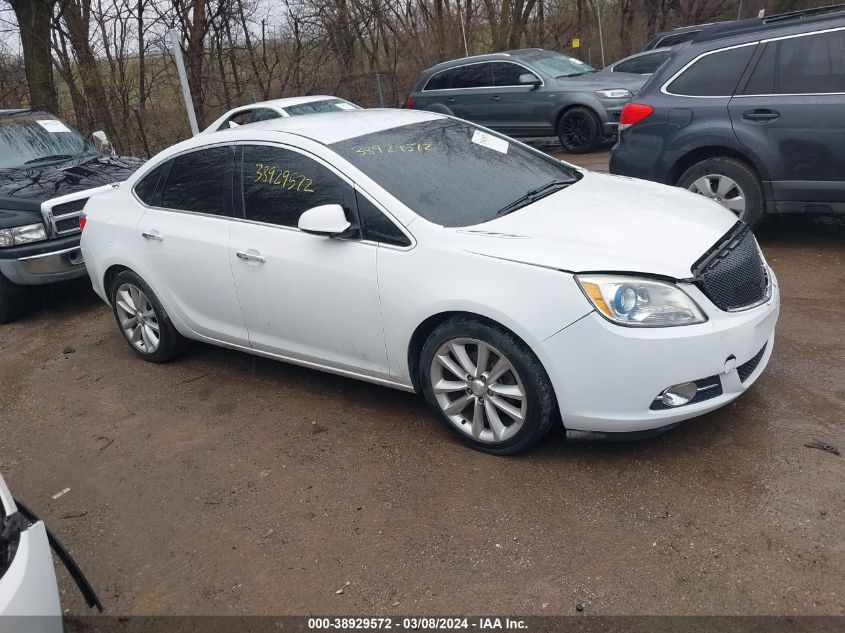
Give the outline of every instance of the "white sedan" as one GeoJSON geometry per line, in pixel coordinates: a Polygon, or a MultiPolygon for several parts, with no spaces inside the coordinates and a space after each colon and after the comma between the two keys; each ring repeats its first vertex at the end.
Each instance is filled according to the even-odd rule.
{"type": "Polygon", "coordinates": [[[60,598],[51,553],[52,547],[60,561],[64,564],[89,606],[102,612],[102,607],[93,589],[65,548],[32,512],[13,498],[2,477],[0,477],[0,630],[12,630],[28,633],[60,633],[62,629],[60,598]]]}
{"type": "Polygon", "coordinates": [[[244,124],[279,118],[285,118],[310,114],[356,110],[361,108],[353,103],[337,97],[321,95],[284,98],[254,103],[232,109],[217,119],[200,134],[206,134],[239,126],[244,124]]]}
{"type": "Polygon", "coordinates": [[[749,229],[718,204],[678,188],[579,170],[511,139],[461,120],[425,111],[363,110],[274,120],[187,140],[157,155],[121,186],[87,203],[81,247],[95,291],[112,307],[120,331],[134,352],[153,363],[169,360],[193,339],[423,394],[446,427],[474,448],[498,454],[516,453],[533,445],[559,420],[570,437],[596,437],[659,430],[725,405],[746,390],[761,374],[771,355],[780,298],[776,280],[749,229]]]}

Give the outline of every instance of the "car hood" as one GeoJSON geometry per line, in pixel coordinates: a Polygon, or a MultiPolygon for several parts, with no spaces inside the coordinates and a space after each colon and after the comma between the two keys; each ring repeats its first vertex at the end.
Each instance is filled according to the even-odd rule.
{"type": "Polygon", "coordinates": [[[679,279],[690,278],[693,264],[735,225],[737,220],[734,214],[704,197],[681,189],[635,179],[587,172],[580,181],[535,203],[502,217],[476,226],[450,229],[464,250],[478,254],[534,265],[574,272],[617,272],[653,274],[679,279]]]}
{"type": "Polygon", "coordinates": [[[574,77],[569,77],[557,78],[556,81],[561,88],[571,88],[576,85],[578,89],[588,89],[595,90],[621,88],[627,89],[636,95],[649,77],[635,74],[604,71],[595,72],[574,77]]]}
{"type": "Polygon", "coordinates": [[[40,204],[49,199],[108,184],[125,180],[143,164],[143,160],[132,157],[99,157],[82,162],[65,161],[51,164],[9,169],[0,169],[0,209],[29,210],[36,210],[40,212],[40,204]]]}

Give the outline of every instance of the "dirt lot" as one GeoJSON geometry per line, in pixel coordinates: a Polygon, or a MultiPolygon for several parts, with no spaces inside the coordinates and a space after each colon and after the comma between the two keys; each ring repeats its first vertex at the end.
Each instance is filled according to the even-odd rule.
{"type": "MultiPolygon", "coordinates": [[[[840,302],[845,290],[845,230],[842,223],[798,220],[770,225],[760,237],[767,257],[779,275],[784,305],[769,371],[738,402],[654,440],[621,444],[568,444],[558,432],[529,454],[515,458],[491,457],[465,449],[440,428],[420,397],[199,344],[178,361],[158,367],[135,359],[119,335],[109,310],[83,285],[41,293],[44,311],[0,330],[0,468],[10,488],[58,532],[99,591],[107,612],[125,614],[477,613],[571,614],[579,602],[592,614],[845,614],[845,457],[804,446],[816,439],[845,449],[845,320],[840,302]]],[[[72,614],[87,612],[64,572],[60,575],[63,601],[72,614]]],[[[603,154],[586,159],[601,167],[603,154]]]]}

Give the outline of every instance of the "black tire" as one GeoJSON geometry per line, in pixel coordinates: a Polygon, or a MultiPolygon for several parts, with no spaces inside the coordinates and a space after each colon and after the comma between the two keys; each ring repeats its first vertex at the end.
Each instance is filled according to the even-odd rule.
{"type": "Polygon", "coordinates": [[[677,181],[677,186],[696,192],[701,193],[695,183],[706,176],[720,176],[729,178],[737,184],[737,189],[726,193],[728,198],[733,198],[740,194],[745,199],[745,209],[740,213],[735,212],[741,220],[753,228],[759,227],[765,218],[765,198],[760,180],[755,170],[747,163],[741,160],[729,157],[715,157],[698,162],[686,170],[677,181]]]}
{"type": "Polygon", "coordinates": [[[26,293],[26,289],[13,283],[0,272],[0,324],[12,322],[24,314],[29,303],[26,293]]]}
{"type": "Polygon", "coordinates": [[[558,123],[557,134],[563,149],[567,152],[573,154],[583,154],[595,151],[599,146],[603,138],[602,126],[597,116],[589,108],[578,106],[566,111],[558,123]]]}
{"type": "MultiPolygon", "coordinates": [[[[441,423],[464,443],[477,450],[498,455],[512,455],[525,451],[541,440],[549,431],[557,418],[557,407],[552,387],[545,369],[530,348],[511,332],[500,326],[470,317],[454,317],[436,327],[424,344],[420,355],[419,368],[422,391],[441,423]],[[468,418],[461,422],[463,430],[459,430],[457,422],[452,422],[443,411],[432,386],[432,365],[438,350],[452,340],[461,338],[473,339],[491,346],[496,354],[500,353],[515,370],[523,389],[527,408],[521,426],[513,436],[503,441],[482,441],[471,436],[472,421],[468,418]]],[[[492,434],[492,427],[486,418],[484,433],[492,434]]],[[[517,383],[516,377],[511,373],[509,387],[517,383]]],[[[492,393],[482,389],[483,396],[479,402],[492,393]]],[[[467,405],[469,411],[473,411],[474,401],[467,405]]],[[[471,360],[477,364],[477,347],[475,355],[471,360]]],[[[491,365],[495,362],[491,353],[491,365]]],[[[462,389],[457,392],[463,398],[462,389]]],[[[509,379],[506,374],[501,380],[509,379]]]]}
{"type": "Polygon", "coordinates": [[[138,356],[149,362],[160,363],[168,361],[180,354],[184,350],[188,343],[187,339],[178,332],[155,294],[145,281],[133,272],[126,270],[116,275],[109,290],[109,296],[118,328],[129,346],[138,356]],[[153,312],[159,329],[159,339],[158,346],[150,353],[139,348],[130,338],[124,330],[118,310],[118,290],[127,283],[141,290],[146,297],[153,312]]]}

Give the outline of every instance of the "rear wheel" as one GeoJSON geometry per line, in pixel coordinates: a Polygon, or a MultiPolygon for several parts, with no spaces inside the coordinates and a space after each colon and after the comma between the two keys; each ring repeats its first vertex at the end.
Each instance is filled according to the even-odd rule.
{"type": "Polygon", "coordinates": [[[586,107],[574,107],[566,112],[559,121],[557,132],[560,142],[564,150],[573,154],[582,154],[591,152],[596,150],[601,142],[603,136],[600,122],[594,113],[586,107]]]}
{"type": "Polygon", "coordinates": [[[530,349],[512,333],[499,326],[472,318],[459,317],[449,320],[437,327],[423,346],[420,363],[423,390],[430,405],[437,413],[441,423],[471,447],[489,453],[507,455],[522,452],[537,443],[550,429],[554,421],[555,402],[550,382],[543,367],[530,349]]]}
{"type": "Polygon", "coordinates": [[[717,157],[698,162],[684,172],[676,185],[711,199],[733,212],[740,220],[753,227],[759,226],[765,215],[765,199],[759,178],[751,166],[740,160],[727,157],[717,157]]]}
{"type": "Polygon", "coordinates": [[[145,360],[156,363],[168,361],[182,352],[188,341],[176,329],[163,307],[149,286],[136,274],[130,271],[123,271],[114,278],[110,292],[114,315],[121,332],[133,351],[145,360]]]}

